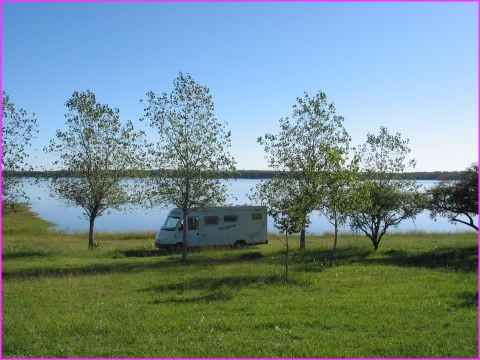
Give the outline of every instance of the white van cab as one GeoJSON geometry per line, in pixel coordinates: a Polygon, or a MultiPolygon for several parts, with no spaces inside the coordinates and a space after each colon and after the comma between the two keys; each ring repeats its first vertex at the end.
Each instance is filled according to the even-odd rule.
{"type": "MultiPolygon", "coordinates": [[[[187,217],[187,247],[228,246],[233,246],[242,247],[246,245],[267,244],[267,211],[265,206],[232,206],[230,207],[212,207],[205,209],[200,209],[192,211],[187,217]]],[[[156,236],[155,243],[156,247],[171,250],[177,250],[181,249],[183,236],[183,215],[181,209],[175,208],[170,211],[163,225],[156,236]]]]}

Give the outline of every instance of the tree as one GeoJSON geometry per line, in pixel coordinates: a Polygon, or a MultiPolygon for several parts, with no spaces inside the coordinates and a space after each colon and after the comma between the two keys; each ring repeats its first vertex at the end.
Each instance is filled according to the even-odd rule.
{"type": "Polygon", "coordinates": [[[159,169],[172,171],[174,175],[169,177],[163,176],[152,179],[151,188],[149,192],[152,203],[173,205],[181,209],[183,213],[182,262],[186,260],[188,247],[187,233],[189,225],[187,218],[189,213],[196,208],[206,208],[225,201],[227,188],[225,184],[219,179],[219,172],[234,170],[234,159],[227,153],[230,146],[230,132],[226,130],[226,123],[218,121],[214,115],[214,105],[208,88],[200,85],[188,74],[179,73],[178,77],[174,80],[174,90],[168,95],[165,91],[158,97],[152,92],[147,93],[144,119],[148,120],[151,127],[158,131],[158,140],[151,152],[153,165],[159,169]]]}
{"type": "Polygon", "coordinates": [[[415,161],[406,159],[409,153],[408,140],[402,138],[400,134],[391,135],[385,127],[381,127],[378,135],[368,133],[366,143],[360,147],[358,154],[362,154],[362,170],[364,178],[360,186],[360,198],[361,208],[357,209],[350,214],[350,224],[353,229],[363,232],[372,242],[376,251],[383,236],[390,227],[397,227],[404,219],[413,218],[424,208],[424,199],[414,179],[399,179],[397,175],[404,173],[408,166],[415,167],[415,161]]]}
{"type": "Polygon", "coordinates": [[[15,176],[13,172],[18,171],[22,171],[32,168],[28,163],[29,154],[27,152],[28,147],[31,146],[31,142],[38,130],[37,121],[35,114],[28,116],[26,110],[19,108],[17,109],[7,93],[3,90],[2,95],[2,197],[5,202],[13,204],[16,202],[27,201],[28,199],[22,188],[20,178],[15,176]]]}
{"type": "Polygon", "coordinates": [[[334,265],[338,236],[338,229],[347,222],[349,214],[356,210],[360,196],[358,183],[360,175],[358,165],[358,157],[353,158],[350,163],[347,163],[347,154],[339,152],[331,149],[327,154],[328,158],[328,169],[324,174],[323,187],[322,191],[323,195],[321,199],[319,210],[334,227],[334,241],[330,257],[330,266],[334,265]]]}
{"type": "Polygon", "coordinates": [[[328,167],[328,159],[326,155],[332,148],[342,154],[348,152],[348,146],[350,138],[343,126],[343,117],[336,114],[334,103],[328,103],[325,93],[319,92],[311,98],[306,92],[302,98],[297,98],[297,104],[293,105],[292,119],[286,118],[280,119],[280,131],[277,135],[267,134],[263,137],[258,138],[258,142],[264,147],[269,167],[277,172],[277,178],[285,178],[298,183],[298,192],[296,196],[299,208],[303,214],[304,223],[300,225],[300,249],[305,248],[305,229],[308,224],[308,216],[318,205],[322,197],[321,190],[323,175],[328,167]]]}
{"type": "Polygon", "coordinates": [[[66,104],[68,111],[66,115],[66,131],[56,130],[56,137],[52,139],[45,151],[58,155],[53,164],[59,168],[73,173],[73,177],[65,177],[57,176],[52,178],[51,184],[52,192],[65,201],[83,208],[84,214],[89,221],[89,232],[88,249],[94,249],[94,225],[96,218],[102,215],[107,209],[120,209],[133,200],[132,193],[129,188],[129,183],[121,180],[133,174],[144,166],[144,133],[134,131],[132,122],[128,122],[122,126],[118,109],[112,109],[107,105],[97,103],[95,96],[91,91],[75,92],[66,104]]]}
{"type": "Polygon", "coordinates": [[[447,217],[452,224],[456,222],[464,224],[478,231],[478,226],[474,222],[474,217],[478,215],[478,163],[474,163],[461,174],[460,180],[455,182],[447,181],[442,181],[427,192],[429,200],[429,208],[432,218],[439,216],[447,217]],[[462,220],[461,216],[465,216],[462,220]],[[466,222],[465,218],[469,219],[466,222]]]}
{"type": "Polygon", "coordinates": [[[285,279],[288,280],[289,260],[289,240],[288,236],[299,231],[300,227],[304,225],[306,220],[304,219],[305,213],[299,205],[302,202],[297,199],[298,188],[295,188],[296,183],[287,179],[275,178],[258,184],[254,193],[248,197],[253,201],[259,201],[262,205],[267,206],[267,212],[273,218],[275,227],[285,234],[285,241],[281,241],[286,248],[285,259],[285,279]]]}

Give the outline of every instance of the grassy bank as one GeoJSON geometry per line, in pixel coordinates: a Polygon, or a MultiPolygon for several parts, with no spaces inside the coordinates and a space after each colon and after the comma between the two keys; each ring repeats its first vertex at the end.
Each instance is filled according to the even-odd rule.
{"type": "Polygon", "coordinates": [[[336,267],[327,267],[332,238],[328,236],[308,238],[306,251],[292,250],[291,279],[287,284],[283,279],[283,247],[274,235],[270,236],[268,245],[238,250],[205,250],[191,253],[187,265],[179,264],[179,255],[163,255],[153,249],[153,234],[104,234],[97,236],[102,248],[94,252],[88,252],[86,236],[50,232],[48,223],[23,210],[3,217],[3,357],[477,357],[477,234],[407,234],[386,236],[377,253],[364,237],[344,236],[340,238],[336,267]]]}

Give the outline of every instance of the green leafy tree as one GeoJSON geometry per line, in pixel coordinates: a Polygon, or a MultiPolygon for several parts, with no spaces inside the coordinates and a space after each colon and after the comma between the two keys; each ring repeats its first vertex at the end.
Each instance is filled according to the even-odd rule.
{"type": "Polygon", "coordinates": [[[335,255],[338,239],[338,233],[339,227],[343,226],[348,221],[348,215],[360,206],[359,202],[361,195],[361,189],[358,185],[360,175],[358,165],[358,156],[348,162],[347,155],[348,154],[332,150],[327,153],[328,161],[327,160],[328,167],[324,175],[322,190],[322,195],[319,210],[334,227],[334,241],[330,257],[330,266],[333,266],[335,259],[335,255]]]}
{"type": "Polygon", "coordinates": [[[97,103],[95,96],[91,91],[75,92],[66,104],[68,111],[66,115],[66,130],[57,130],[56,135],[45,150],[57,156],[54,165],[60,169],[71,172],[74,176],[68,177],[54,176],[50,184],[53,193],[66,202],[83,208],[84,214],[89,221],[89,230],[88,249],[94,249],[94,226],[95,220],[109,209],[121,209],[134,200],[130,182],[122,180],[143,168],[145,154],[141,150],[145,148],[144,133],[135,131],[130,121],[122,125],[118,109],[112,109],[107,105],[97,103]]]}
{"type": "Polygon", "coordinates": [[[206,208],[225,201],[227,189],[225,184],[219,178],[220,172],[234,171],[234,160],[228,153],[231,135],[227,128],[227,124],[216,119],[214,115],[214,104],[208,88],[195,82],[191,75],[181,73],[174,81],[174,90],[168,94],[164,91],[158,98],[153,92],[149,92],[145,101],[145,114],[144,119],[148,120],[150,126],[158,131],[158,140],[151,152],[153,165],[158,169],[170,171],[171,176],[162,176],[152,179],[151,186],[149,193],[152,204],[174,205],[182,210],[183,214],[182,260],[186,260],[188,245],[188,225],[187,216],[193,210],[199,208],[206,208]]]}
{"type": "Polygon", "coordinates": [[[466,225],[478,231],[478,224],[474,224],[474,217],[478,215],[478,163],[474,163],[463,172],[459,181],[452,182],[450,181],[442,181],[428,191],[429,207],[433,219],[439,216],[447,217],[450,222],[454,223],[458,222],[466,225]]]}
{"type": "Polygon", "coordinates": [[[2,197],[4,202],[10,203],[13,208],[15,202],[27,202],[28,198],[22,188],[20,178],[13,175],[15,171],[22,171],[32,169],[28,162],[29,155],[27,151],[30,146],[33,139],[38,130],[37,120],[34,113],[30,117],[25,110],[21,108],[16,108],[14,104],[7,93],[3,90],[2,95],[2,197]]]}
{"type": "Polygon", "coordinates": [[[267,207],[267,212],[273,218],[275,227],[285,234],[285,241],[280,240],[286,248],[285,257],[285,279],[288,280],[289,260],[289,235],[299,231],[300,227],[304,225],[306,220],[304,218],[305,214],[303,210],[299,205],[301,202],[297,200],[298,188],[294,185],[299,185],[293,181],[286,179],[277,178],[262,182],[258,184],[254,193],[248,197],[253,201],[257,201],[261,204],[267,207]]]}
{"type": "Polygon", "coordinates": [[[336,114],[334,103],[328,103],[325,93],[319,92],[311,98],[306,92],[302,98],[297,98],[297,102],[293,107],[291,118],[280,118],[280,131],[277,135],[267,134],[263,137],[258,138],[258,142],[264,147],[269,167],[277,172],[277,178],[286,178],[298,183],[298,192],[296,196],[298,202],[297,208],[301,209],[303,222],[300,226],[300,249],[305,248],[305,230],[309,221],[309,214],[317,208],[322,196],[321,187],[324,178],[323,174],[328,168],[328,158],[327,154],[332,148],[342,154],[348,151],[348,146],[350,138],[343,126],[343,117],[336,114]]]}
{"type": "Polygon", "coordinates": [[[415,161],[407,159],[410,152],[407,140],[402,138],[400,134],[390,135],[385,127],[381,127],[378,135],[368,133],[366,143],[360,147],[359,152],[362,158],[362,170],[364,178],[361,185],[362,190],[360,199],[361,207],[350,214],[350,224],[352,229],[363,232],[371,241],[376,251],[381,240],[389,228],[398,226],[403,220],[414,217],[424,209],[424,199],[414,179],[403,178],[399,179],[397,175],[404,173],[407,168],[415,166],[415,161]]]}

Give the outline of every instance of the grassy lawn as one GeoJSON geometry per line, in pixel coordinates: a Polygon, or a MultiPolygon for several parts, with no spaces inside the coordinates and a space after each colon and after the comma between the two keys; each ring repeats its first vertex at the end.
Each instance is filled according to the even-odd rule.
{"type": "Polygon", "coordinates": [[[477,358],[477,234],[404,234],[387,236],[376,253],[365,237],[349,235],[340,237],[336,267],[328,267],[328,259],[332,236],[307,237],[306,251],[293,249],[291,259],[290,278],[287,284],[283,279],[284,248],[276,235],[269,235],[269,244],[245,249],[202,250],[190,253],[188,264],[179,264],[179,255],[158,253],[152,246],[154,233],[97,235],[103,247],[96,251],[88,252],[86,234],[74,235],[51,232],[48,224],[22,208],[18,213],[5,215],[3,219],[3,313],[3,357],[473,357],[477,358]]]}

